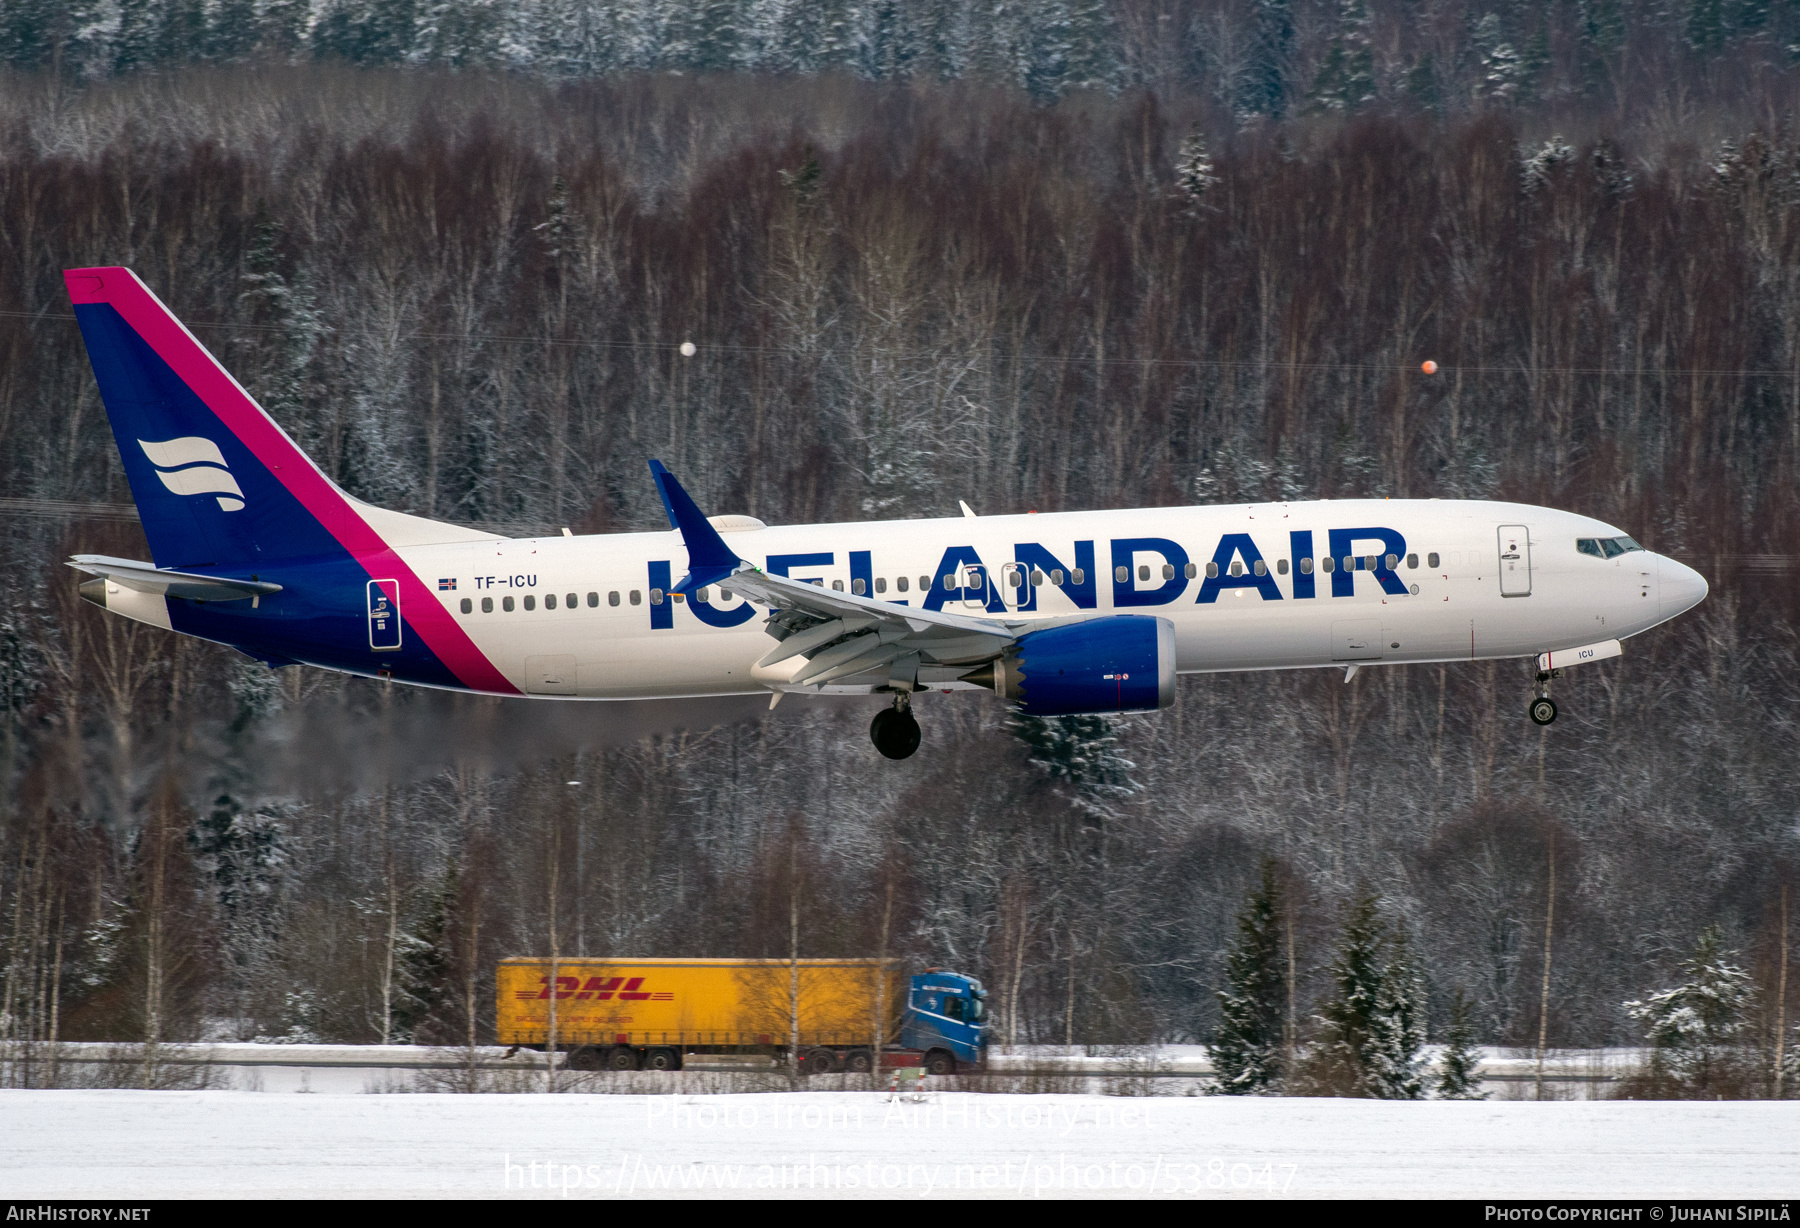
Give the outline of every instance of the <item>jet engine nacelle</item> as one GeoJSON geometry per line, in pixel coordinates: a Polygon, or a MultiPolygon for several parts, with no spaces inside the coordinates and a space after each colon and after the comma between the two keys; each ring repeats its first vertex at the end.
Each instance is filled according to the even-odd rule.
{"type": "Polygon", "coordinates": [[[1176,654],[1173,624],[1167,619],[1142,615],[1115,615],[1050,628],[1025,635],[1000,658],[963,678],[990,688],[1028,715],[1043,716],[1154,710],[1173,704],[1176,680],[1176,654]]]}

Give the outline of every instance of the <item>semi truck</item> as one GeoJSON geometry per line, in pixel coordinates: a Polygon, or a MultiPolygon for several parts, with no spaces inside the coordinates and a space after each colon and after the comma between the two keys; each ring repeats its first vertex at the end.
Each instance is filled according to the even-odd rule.
{"type": "Polygon", "coordinates": [[[810,1074],[917,1065],[934,1074],[948,1074],[980,1065],[985,1055],[987,994],[977,979],[935,967],[909,976],[887,959],[612,959],[513,957],[498,963],[496,1025],[499,1044],[541,1050],[554,1045],[571,1068],[586,1070],[676,1070],[715,1057],[759,1055],[810,1074]]]}

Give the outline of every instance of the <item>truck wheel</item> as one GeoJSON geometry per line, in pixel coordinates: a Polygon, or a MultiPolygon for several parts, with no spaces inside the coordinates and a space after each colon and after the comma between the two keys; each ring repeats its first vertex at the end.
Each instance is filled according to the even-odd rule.
{"type": "Polygon", "coordinates": [[[668,1048],[655,1048],[647,1051],[644,1057],[643,1068],[647,1070],[673,1072],[681,1068],[680,1056],[676,1050],[668,1048]]]}
{"type": "Polygon", "coordinates": [[[837,1055],[831,1050],[820,1046],[804,1051],[801,1058],[800,1065],[801,1073],[807,1075],[830,1074],[837,1068],[837,1055]]]}
{"type": "Polygon", "coordinates": [[[855,1073],[867,1073],[873,1068],[873,1054],[867,1049],[855,1049],[850,1051],[844,1056],[843,1065],[844,1070],[855,1073]]]}
{"type": "Polygon", "coordinates": [[[948,1052],[941,1050],[932,1050],[926,1055],[923,1064],[926,1073],[930,1075],[948,1075],[955,1073],[956,1065],[954,1057],[948,1052]]]}
{"type": "Polygon", "coordinates": [[[617,1045],[610,1050],[606,1059],[606,1069],[614,1071],[634,1071],[639,1069],[640,1061],[638,1051],[627,1045],[617,1045]]]}
{"type": "Polygon", "coordinates": [[[565,1063],[568,1069],[580,1071],[597,1071],[603,1068],[603,1051],[594,1046],[588,1045],[576,1048],[568,1056],[565,1063]]]}

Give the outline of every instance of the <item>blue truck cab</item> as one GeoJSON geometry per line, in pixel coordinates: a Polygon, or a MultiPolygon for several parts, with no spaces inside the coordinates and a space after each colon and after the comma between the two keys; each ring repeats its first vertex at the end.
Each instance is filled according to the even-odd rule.
{"type": "Polygon", "coordinates": [[[922,1051],[922,1065],[931,1074],[947,1074],[983,1063],[986,1042],[987,992],[975,978],[930,968],[923,973],[911,977],[907,1007],[901,1023],[900,1043],[903,1048],[922,1051]]]}

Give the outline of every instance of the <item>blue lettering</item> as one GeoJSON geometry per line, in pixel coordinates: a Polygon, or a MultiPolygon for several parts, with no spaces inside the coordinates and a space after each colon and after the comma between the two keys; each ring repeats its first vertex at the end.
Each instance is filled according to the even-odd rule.
{"type": "Polygon", "coordinates": [[[1114,539],[1111,544],[1111,557],[1114,570],[1113,607],[1160,605],[1174,601],[1186,588],[1188,581],[1184,571],[1190,559],[1183,548],[1170,540],[1157,538],[1114,539]],[[1173,570],[1173,575],[1157,589],[1137,590],[1134,584],[1135,557],[1138,552],[1159,554],[1173,570]],[[1122,582],[1118,577],[1119,568],[1125,568],[1126,577],[1122,582]]]}
{"type": "MultiPolygon", "coordinates": [[[[1047,573],[1063,572],[1066,580],[1058,585],[1078,609],[1095,609],[1097,604],[1097,581],[1094,562],[1095,553],[1093,541],[1076,541],[1074,545],[1075,567],[1070,569],[1038,543],[1020,543],[1015,546],[1014,559],[1026,568],[1028,575],[1034,569],[1047,573]],[[1083,577],[1079,584],[1075,582],[1074,575],[1077,570],[1083,577]]],[[[1028,586],[1026,595],[1017,608],[1022,611],[1038,609],[1036,586],[1028,586]]]]}
{"type": "Polygon", "coordinates": [[[1197,603],[1214,603],[1223,588],[1257,588],[1263,600],[1282,600],[1280,589],[1264,563],[1262,575],[1257,575],[1257,564],[1264,562],[1250,534],[1230,534],[1223,537],[1215,551],[1213,562],[1217,575],[1207,577],[1201,587],[1197,603]],[[1242,557],[1244,574],[1237,576],[1229,574],[1233,559],[1242,557]]]}
{"type": "Polygon", "coordinates": [[[984,603],[986,610],[993,613],[1005,613],[1005,608],[994,583],[979,555],[972,546],[954,546],[946,549],[932,578],[929,590],[922,602],[922,608],[938,611],[950,600],[977,601],[984,603]],[[956,586],[946,590],[943,586],[943,576],[959,574],[967,568],[979,568],[983,583],[980,588],[956,586]]]}
{"type": "MultiPolygon", "coordinates": [[[[1331,555],[1338,560],[1338,569],[1332,575],[1332,597],[1354,596],[1354,572],[1343,565],[1344,558],[1357,554],[1356,543],[1374,541],[1382,543],[1374,573],[1383,591],[1391,595],[1407,595],[1407,585],[1386,564],[1385,555],[1403,556],[1406,552],[1405,538],[1396,531],[1386,528],[1373,527],[1368,528],[1328,530],[1331,555]]],[[[1355,565],[1355,570],[1364,570],[1360,557],[1355,565]]]]}
{"type": "Polygon", "coordinates": [[[1312,560],[1313,538],[1311,531],[1295,531],[1290,533],[1290,556],[1293,569],[1293,598],[1298,599],[1310,599],[1316,596],[1315,584],[1316,578],[1313,573],[1302,569],[1302,560],[1312,560]]]}
{"type": "Polygon", "coordinates": [[[874,594],[871,551],[852,551],[848,553],[851,582],[850,588],[852,595],[858,595],[857,582],[861,580],[862,586],[860,595],[873,598],[874,594]]]}
{"type": "MultiPolygon", "coordinates": [[[[756,613],[751,601],[743,600],[735,607],[723,609],[706,601],[701,601],[697,595],[689,599],[686,607],[700,622],[713,627],[726,628],[738,626],[749,620],[756,613]]],[[[711,591],[720,591],[715,588],[711,591]]]]}
{"type": "Polygon", "coordinates": [[[663,597],[660,603],[653,600],[649,608],[651,629],[673,629],[673,604],[668,595],[671,585],[671,565],[669,561],[651,561],[648,565],[648,586],[653,590],[662,590],[663,597]]]}

